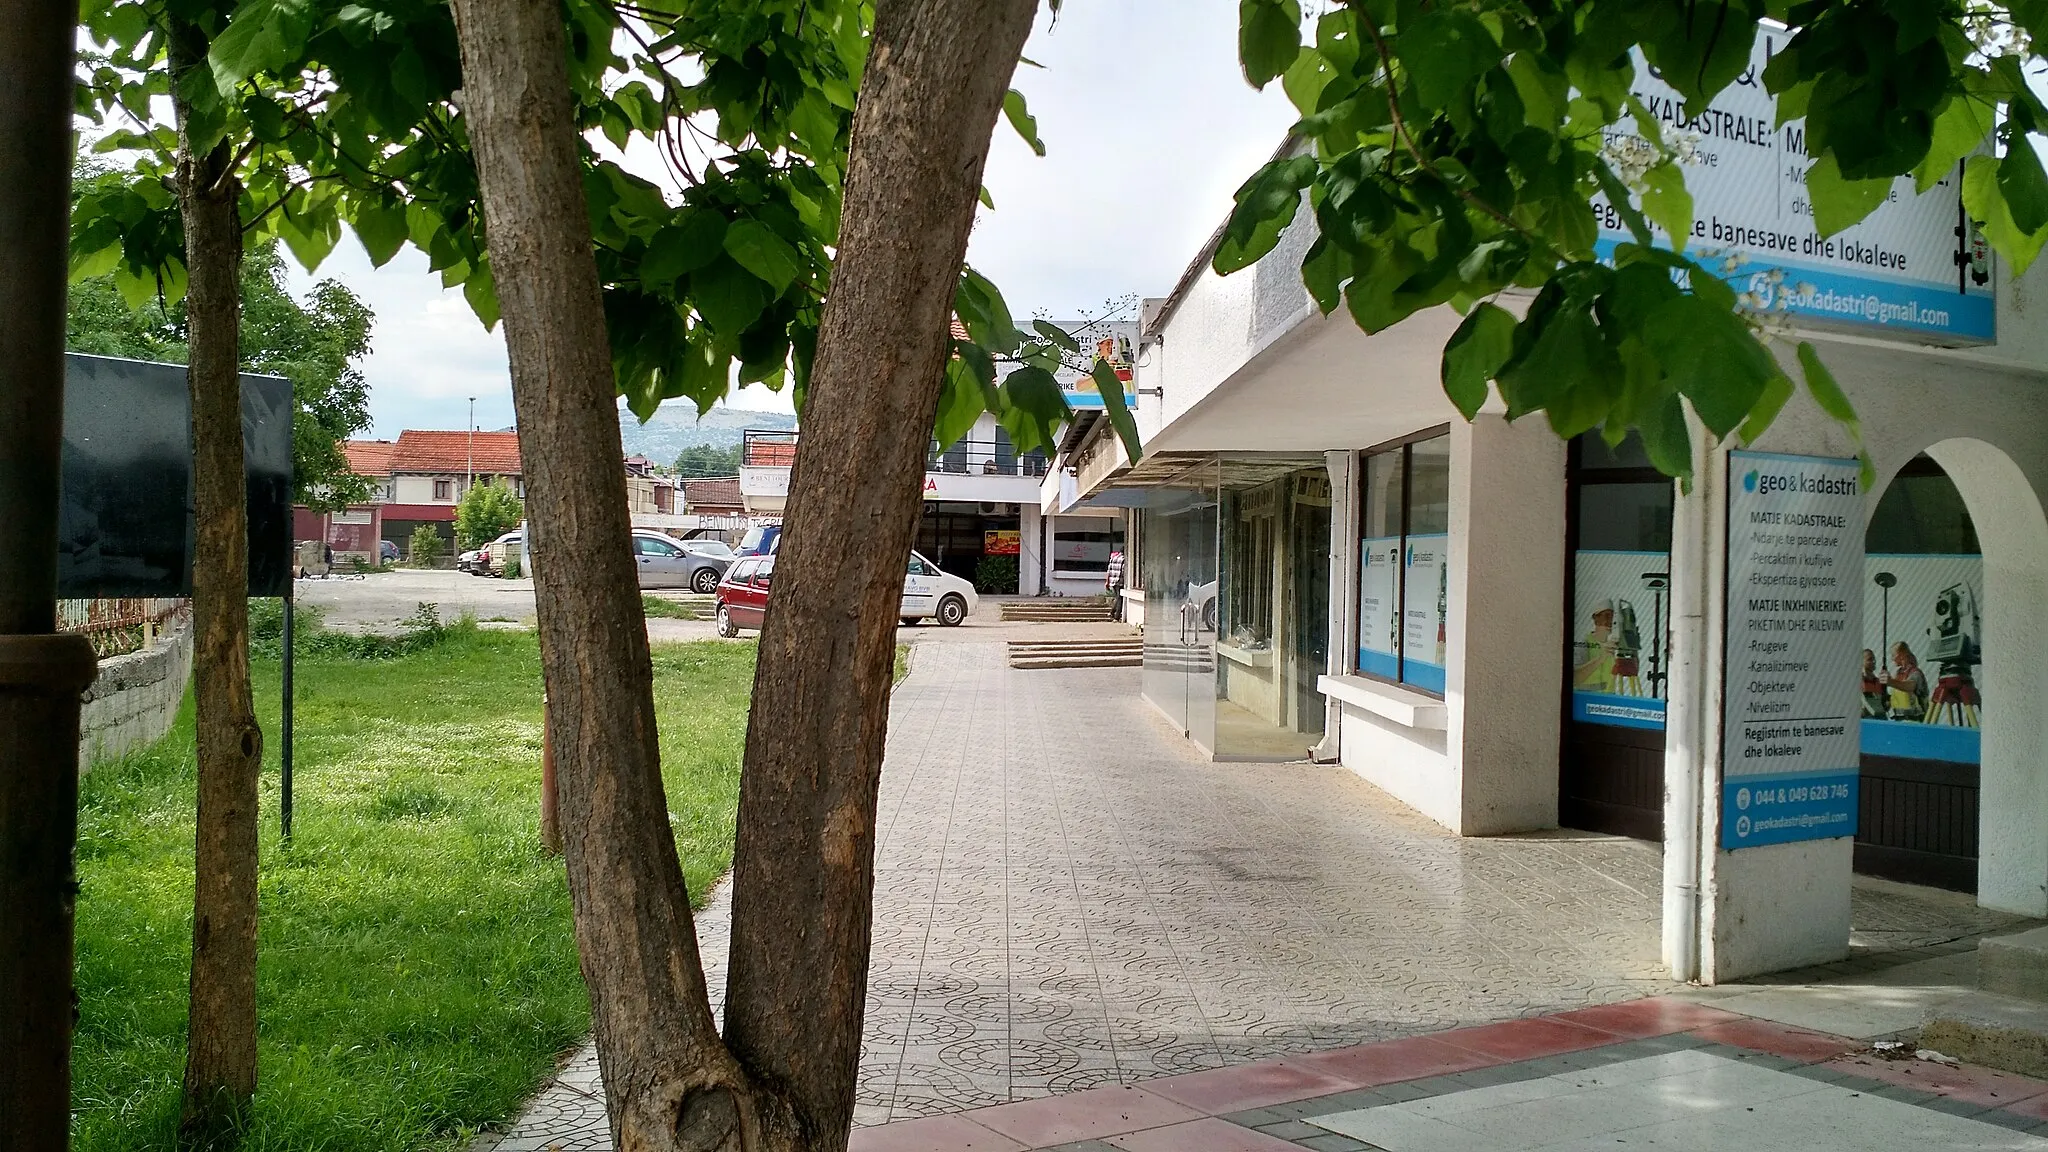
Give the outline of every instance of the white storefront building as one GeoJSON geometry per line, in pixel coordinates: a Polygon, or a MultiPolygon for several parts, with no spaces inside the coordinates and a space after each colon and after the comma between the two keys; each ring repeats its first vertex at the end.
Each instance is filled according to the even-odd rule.
{"type": "MultiPolygon", "coordinates": [[[[1305,211],[1265,260],[1225,279],[1201,251],[1168,297],[1148,302],[1134,379],[1146,455],[1133,465],[1105,429],[1091,428],[1053,463],[1067,488],[1056,506],[1126,510],[1146,633],[1145,696],[1215,759],[1333,759],[1455,833],[1484,836],[1567,825],[1664,841],[1666,954],[1675,976],[1714,982],[1846,956],[1852,870],[1970,891],[1987,907],[2048,916],[2048,528],[2039,494],[2048,488],[2048,269],[2017,279],[1958,234],[1954,180],[1915,200],[1911,189],[1827,250],[1799,223],[1798,191],[1756,186],[1799,169],[1780,129],[1762,139],[1699,139],[1709,177],[1694,179],[1704,246],[1740,262],[1734,280],[1812,344],[1855,405],[1877,482],[1855,482],[1855,434],[1798,394],[1754,445],[1715,443],[1697,429],[1691,491],[1659,477],[1633,442],[1560,441],[1539,417],[1510,424],[1495,405],[1467,423],[1440,387],[1440,351],[1461,317],[1439,308],[1367,337],[1345,313],[1317,313],[1298,274],[1313,228],[1305,211]]],[[[1746,89],[1716,101],[1755,120],[1746,89]]],[[[1787,340],[1777,350],[1792,380],[1801,375],[1787,340]]]]}

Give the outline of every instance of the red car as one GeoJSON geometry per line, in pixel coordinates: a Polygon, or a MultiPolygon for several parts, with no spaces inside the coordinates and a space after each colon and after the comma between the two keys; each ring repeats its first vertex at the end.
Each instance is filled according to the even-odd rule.
{"type": "MultiPolygon", "coordinates": [[[[903,597],[897,614],[904,625],[913,625],[928,617],[947,627],[961,626],[975,610],[979,599],[971,581],[946,573],[914,550],[907,559],[903,597]]],[[[776,558],[773,554],[746,556],[733,562],[716,588],[716,626],[719,636],[733,637],[742,629],[759,630],[763,623],[776,558]]]]}
{"type": "Polygon", "coordinates": [[[743,628],[758,630],[762,626],[775,559],[773,555],[741,557],[730,565],[716,589],[716,611],[717,633],[723,637],[734,637],[743,628]]]}

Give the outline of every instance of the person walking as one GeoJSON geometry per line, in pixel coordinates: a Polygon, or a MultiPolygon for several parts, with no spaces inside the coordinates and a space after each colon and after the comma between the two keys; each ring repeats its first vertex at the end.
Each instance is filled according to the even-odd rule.
{"type": "Polygon", "coordinates": [[[1124,613],[1124,602],[1121,594],[1124,587],[1125,553],[1119,549],[1111,552],[1106,569],[1105,584],[1109,599],[1109,620],[1122,622],[1124,613]]]}

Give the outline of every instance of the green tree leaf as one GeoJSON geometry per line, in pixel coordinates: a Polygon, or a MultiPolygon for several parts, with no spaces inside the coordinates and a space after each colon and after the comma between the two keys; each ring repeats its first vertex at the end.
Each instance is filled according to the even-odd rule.
{"type": "Polygon", "coordinates": [[[1690,236],[1694,221],[1694,200],[1687,187],[1683,171],[1675,161],[1668,160],[1653,166],[1644,173],[1645,190],[1642,196],[1642,210],[1671,240],[1673,250],[1683,252],[1690,236]]]}
{"type": "Polygon", "coordinates": [[[1475,417],[1489,395],[1489,383],[1507,362],[1512,352],[1517,321],[1512,314],[1491,302],[1478,305],[1468,314],[1447,343],[1443,354],[1441,372],[1444,391],[1468,421],[1475,417]]]}
{"type": "Polygon", "coordinates": [[[1957,164],[1980,147],[1988,137],[1993,127],[1993,108],[1989,103],[1971,95],[1959,93],[1954,95],[1933,122],[1932,143],[1926,156],[1913,170],[1916,192],[1925,193],[1943,178],[1953,175],[1957,164]]]}
{"type": "Polygon", "coordinates": [[[1302,192],[1317,175],[1316,158],[1304,155],[1282,159],[1265,165],[1236,192],[1236,205],[1225,227],[1211,265],[1221,276],[1251,265],[1272,250],[1282,232],[1292,222],[1298,210],[1302,192]]]}
{"type": "Polygon", "coordinates": [[[358,205],[352,217],[352,228],[374,267],[381,267],[392,259],[407,240],[408,229],[405,210],[400,206],[370,203],[358,205]]]}
{"type": "Polygon", "coordinates": [[[1868,217],[1889,195],[1893,181],[1890,177],[1855,180],[1847,180],[1841,176],[1835,156],[1831,153],[1818,158],[1806,171],[1806,185],[1813,208],[1815,227],[1824,236],[1835,235],[1868,217]]]}
{"type": "Polygon", "coordinates": [[[1253,87],[1261,89],[1288,70],[1301,52],[1301,12],[1295,0],[1240,0],[1240,58],[1245,77],[1253,87]]]}
{"type": "Polygon", "coordinates": [[[1035,117],[1029,113],[1024,95],[1016,89],[1009,89],[1002,100],[1002,110],[1012,127],[1036,155],[1043,157],[1046,153],[1046,147],[1038,135],[1035,117]]]}
{"type": "Polygon", "coordinates": [[[740,219],[726,229],[723,241],[724,250],[738,263],[763,281],[772,289],[771,296],[782,296],[799,275],[801,267],[797,252],[789,243],[766,226],[752,219],[740,219]]]}
{"type": "Polygon", "coordinates": [[[1469,89],[1473,82],[1500,62],[1502,54],[1499,45],[1478,18],[1463,9],[1435,7],[1426,10],[1400,31],[1397,48],[1418,99],[1425,108],[1444,108],[1469,89]]]}
{"type": "Polygon", "coordinates": [[[2048,239],[2048,230],[2030,232],[2020,229],[2015,223],[1998,182],[2000,168],[1997,158],[1981,154],[1968,157],[1965,162],[1962,195],[1964,207],[1971,217],[1981,223],[1987,240],[2011,263],[2014,276],[2023,275],[2048,239]]]}
{"type": "Polygon", "coordinates": [[[1642,336],[1676,390],[1689,400],[1703,423],[1717,436],[1727,435],[1745,420],[1764,393],[1766,382],[1779,373],[1775,363],[1739,317],[1716,307],[1697,295],[1682,295],[1657,307],[1646,320],[1642,336]]]}
{"type": "Polygon", "coordinates": [[[2015,133],[2013,141],[1999,162],[1997,183],[2014,226],[2023,233],[2038,233],[2048,226],[2048,174],[2044,174],[2042,163],[2030,136],[2015,133]]]}
{"type": "Polygon", "coordinates": [[[1115,370],[1106,360],[1098,357],[1090,373],[1096,389],[1103,399],[1106,417],[1122,442],[1129,460],[1136,461],[1142,456],[1142,444],[1138,428],[1127,404],[1122,382],[1115,370]]]}

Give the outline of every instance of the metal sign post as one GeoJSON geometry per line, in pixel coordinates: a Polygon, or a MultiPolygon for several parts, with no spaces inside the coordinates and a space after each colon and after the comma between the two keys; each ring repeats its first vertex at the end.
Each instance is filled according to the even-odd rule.
{"type": "Polygon", "coordinates": [[[292,834],[293,797],[293,728],[294,706],[293,677],[294,651],[294,586],[288,581],[282,603],[282,683],[280,773],[281,795],[281,831],[283,839],[288,843],[292,834]]]}

